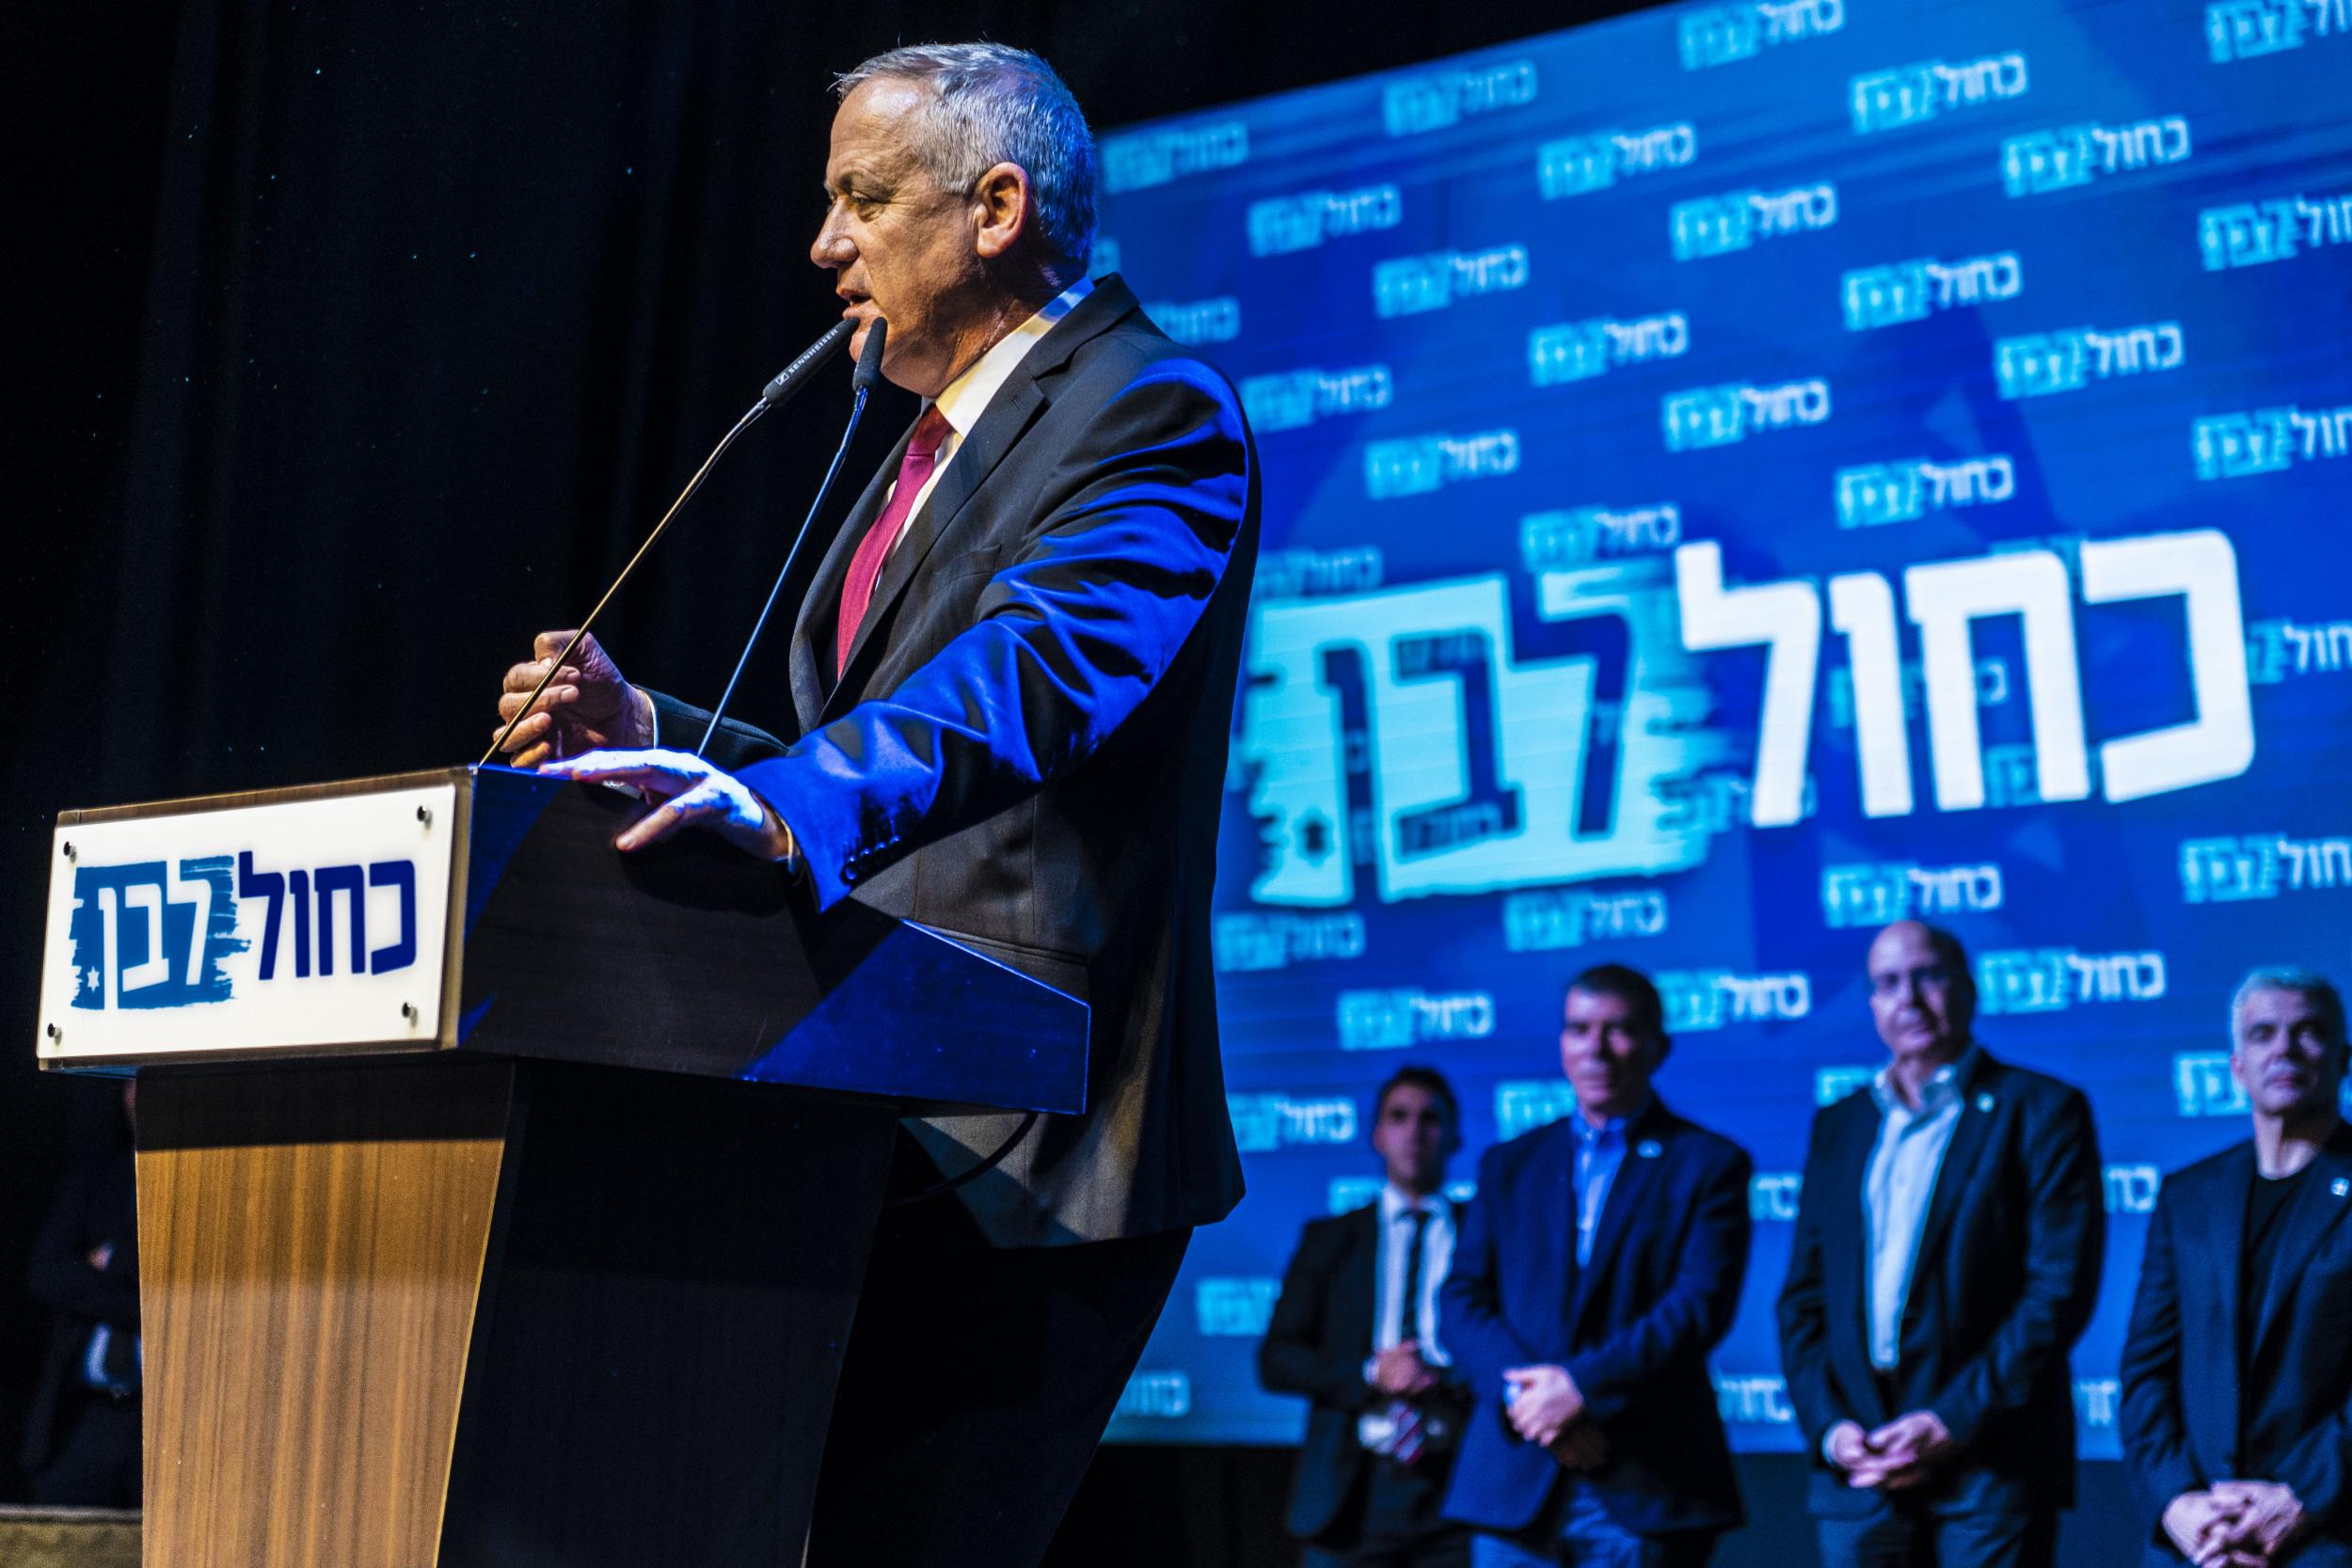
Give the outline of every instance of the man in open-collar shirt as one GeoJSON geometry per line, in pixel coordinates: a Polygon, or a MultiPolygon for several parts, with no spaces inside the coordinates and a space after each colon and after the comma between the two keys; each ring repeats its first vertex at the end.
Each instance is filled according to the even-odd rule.
{"type": "Polygon", "coordinates": [[[2232,1000],[2232,1074],[2248,1100],[2251,1137],[2166,1177],[2152,1220],[2122,1362],[2120,1432],[2139,1497],[2142,1568],[2345,1567],[2352,1562],[2352,1343],[2344,1323],[2352,1286],[2352,1134],[2340,1111],[2348,1058],[2343,997],[2331,983],[2310,970],[2265,967],[2248,975],[2232,1000]]]}
{"type": "Polygon", "coordinates": [[[1738,1490],[1706,1360],[1737,1311],[1750,1239],[1749,1157],[1734,1143],[1671,1112],[1650,1086],[1671,1046],[1657,989],[1642,974],[1606,963],[1579,974],[1564,994],[1561,1061],[1577,1102],[1567,1117],[1487,1151],[1441,1300],[1443,1340],[1473,1401],[1445,1511],[1472,1528],[1474,1568],[1637,1561],[1659,1568],[1694,1568],[1708,1560],[1717,1534],[1741,1522],[1738,1490]]]}
{"type": "Polygon", "coordinates": [[[2094,1307],[2104,1239],[2101,1169],[2087,1100],[2070,1085],[1997,1060],[1972,1039],[1975,991],[1963,945],[1947,932],[1907,920],[1880,931],[1867,955],[1871,1013],[1891,1059],[1871,1084],[1817,1115],[1805,1164],[1803,1200],[1778,1316],[1789,1396],[1817,1461],[1809,1499],[1826,1568],[2045,1568],[2054,1559],[2058,1512],[2073,1502],[2074,1424],[2068,1355],[2094,1307]]]}

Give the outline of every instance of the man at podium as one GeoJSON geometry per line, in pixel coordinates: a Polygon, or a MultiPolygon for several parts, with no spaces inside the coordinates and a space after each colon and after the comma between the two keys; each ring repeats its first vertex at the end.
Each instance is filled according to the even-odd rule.
{"type": "MultiPolygon", "coordinates": [[[[1044,1551],[1171,1287],[1192,1227],[1224,1217],[1242,1192],[1219,1067],[1208,923],[1222,777],[1259,519],[1256,451],[1231,386],[1156,330],[1118,277],[1089,278],[1097,166],[1093,140],[1076,103],[1044,61],[995,44],[895,49],[844,75],[824,180],[832,201],[811,250],[858,326],[852,352],[886,319],[884,375],[925,400],[921,416],[850,513],[801,598],[790,647],[791,690],[753,694],[774,734],[728,720],[703,762],[691,754],[708,715],[629,683],[590,638],[505,742],[515,765],[641,786],[654,807],[617,841],[628,852],[691,827],[791,868],[820,911],[849,899],[952,934],[1091,1003],[1089,1111],[1077,1117],[984,1117],[907,1124],[893,1187],[952,1192],[885,1212],[847,1355],[811,1534],[810,1562],[1033,1564],[1044,1551]]],[[[554,632],[507,675],[499,715],[511,721],[569,635],[554,632]]]]}

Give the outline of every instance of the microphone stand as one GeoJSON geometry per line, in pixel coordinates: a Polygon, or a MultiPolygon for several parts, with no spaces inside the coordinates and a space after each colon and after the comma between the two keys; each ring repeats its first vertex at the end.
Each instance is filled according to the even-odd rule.
{"type": "MultiPolygon", "coordinates": [[[[687,500],[697,491],[715,464],[747,427],[770,409],[787,400],[807,381],[817,368],[835,355],[854,332],[854,323],[846,319],[837,323],[767,384],[761,395],[717,444],[557,656],[515,717],[501,729],[476,766],[487,766],[498,754],[517,724],[531,712],[551,680],[583,641],[595,620],[659,539],[687,500]]],[[[869,353],[882,328],[879,319],[869,339],[869,353]]],[[[858,406],[863,407],[864,392],[861,388],[858,406]]],[[[859,374],[864,375],[863,356],[859,374]]]]}
{"type": "Polygon", "coordinates": [[[852,410],[837,449],[734,669],[712,713],[693,755],[704,757],[755,647],[759,641],[815,520],[835,482],[876,381],[880,378],[887,322],[878,317],[872,323],[853,377],[854,399],[852,410]]]}

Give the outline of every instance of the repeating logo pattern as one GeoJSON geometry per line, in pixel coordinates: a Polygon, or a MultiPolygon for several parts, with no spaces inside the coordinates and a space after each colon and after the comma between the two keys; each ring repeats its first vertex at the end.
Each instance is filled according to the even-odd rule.
{"type": "MultiPolygon", "coordinates": [[[[2229,990],[2251,964],[2296,960],[2352,978],[2352,0],[2039,1],[1984,8],[1904,0],[1726,0],[1692,5],[1104,136],[1106,251],[1162,325],[1232,374],[1261,443],[1266,525],[1235,722],[1214,932],[1232,1110],[1251,1187],[1240,1214],[1203,1235],[1116,1430],[1165,1439],[1287,1441],[1299,1409],[1256,1389],[1251,1341],[1303,1221],[1374,1196],[1373,1090],[1402,1061],[1438,1065],[1462,1096],[1465,1181],[1480,1150],[1571,1111],[1556,1058],[1560,985],[1581,965],[1622,958],[1658,978],[1677,1040],[1661,1092],[1754,1152],[1756,1243],[1744,1310],[1715,1361],[1721,1407],[1743,1447],[1796,1446],[1771,1321],[1815,1110],[1865,1089],[1881,1061],[1860,969],[1870,931],[1904,916],[1948,925],[1970,944],[1988,1048],[2085,1085],[2100,1117],[2116,1288],[2125,1290],[2163,1172],[2246,1133],[2222,1021],[2229,990]]],[[[2084,1452],[2111,1456],[2121,1313],[2110,1303],[2075,1359],[2084,1452]]]]}

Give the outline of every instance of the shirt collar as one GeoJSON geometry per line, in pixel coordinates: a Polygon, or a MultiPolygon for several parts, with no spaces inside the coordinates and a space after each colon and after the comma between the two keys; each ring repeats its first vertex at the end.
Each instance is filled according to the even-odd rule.
{"type": "Polygon", "coordinates": [[[1442,1216],[1446,1208],[1441,1195],[1432,1195],[1424,1198],[1415,1198],[1391,1182],[1384,1182],[1379,1200],[1383,1226],[1392,1225],[1399,1217],[1416,1210],[1424,1210],[1435,1218],[1442,1216]]]}
{"type": "Polygon", "coordinates": [[[1871,1080],[1871,1092],[1883,1115],[1890,1115],[1899,1110],[1923,1118],[1936,1115],[1958,1101],[1976,1069],[1981,1050],[1972,1041],[1958,1057],[1935,1070],[1922,1088],[1919,1108],[1915,1113],[1904,1104],[1893,1086],[1892,1065],[1881,1069],[1871,1080]]]}
{"type": "Polygon", "coordinates": [[[1613,1135],[1621,1142],[1631,1126],[1646,1114],[1654,1101],[1652,1096],[1628,1114],[1608,1118],[1600,1127],[1595,1128],[1579,1108],[1571,1111],[1567,1118],[1579,1143],[1589,1148],[1597,1146],[1613,1135]]]}
{"type": "Polygon", "coordinates": [[[940,393],[935,404],[960,437],[968,436],[999,390],[1040,340],[1094,289],[1092,277],[1083,277],[1002,339],[940,393]]]}

